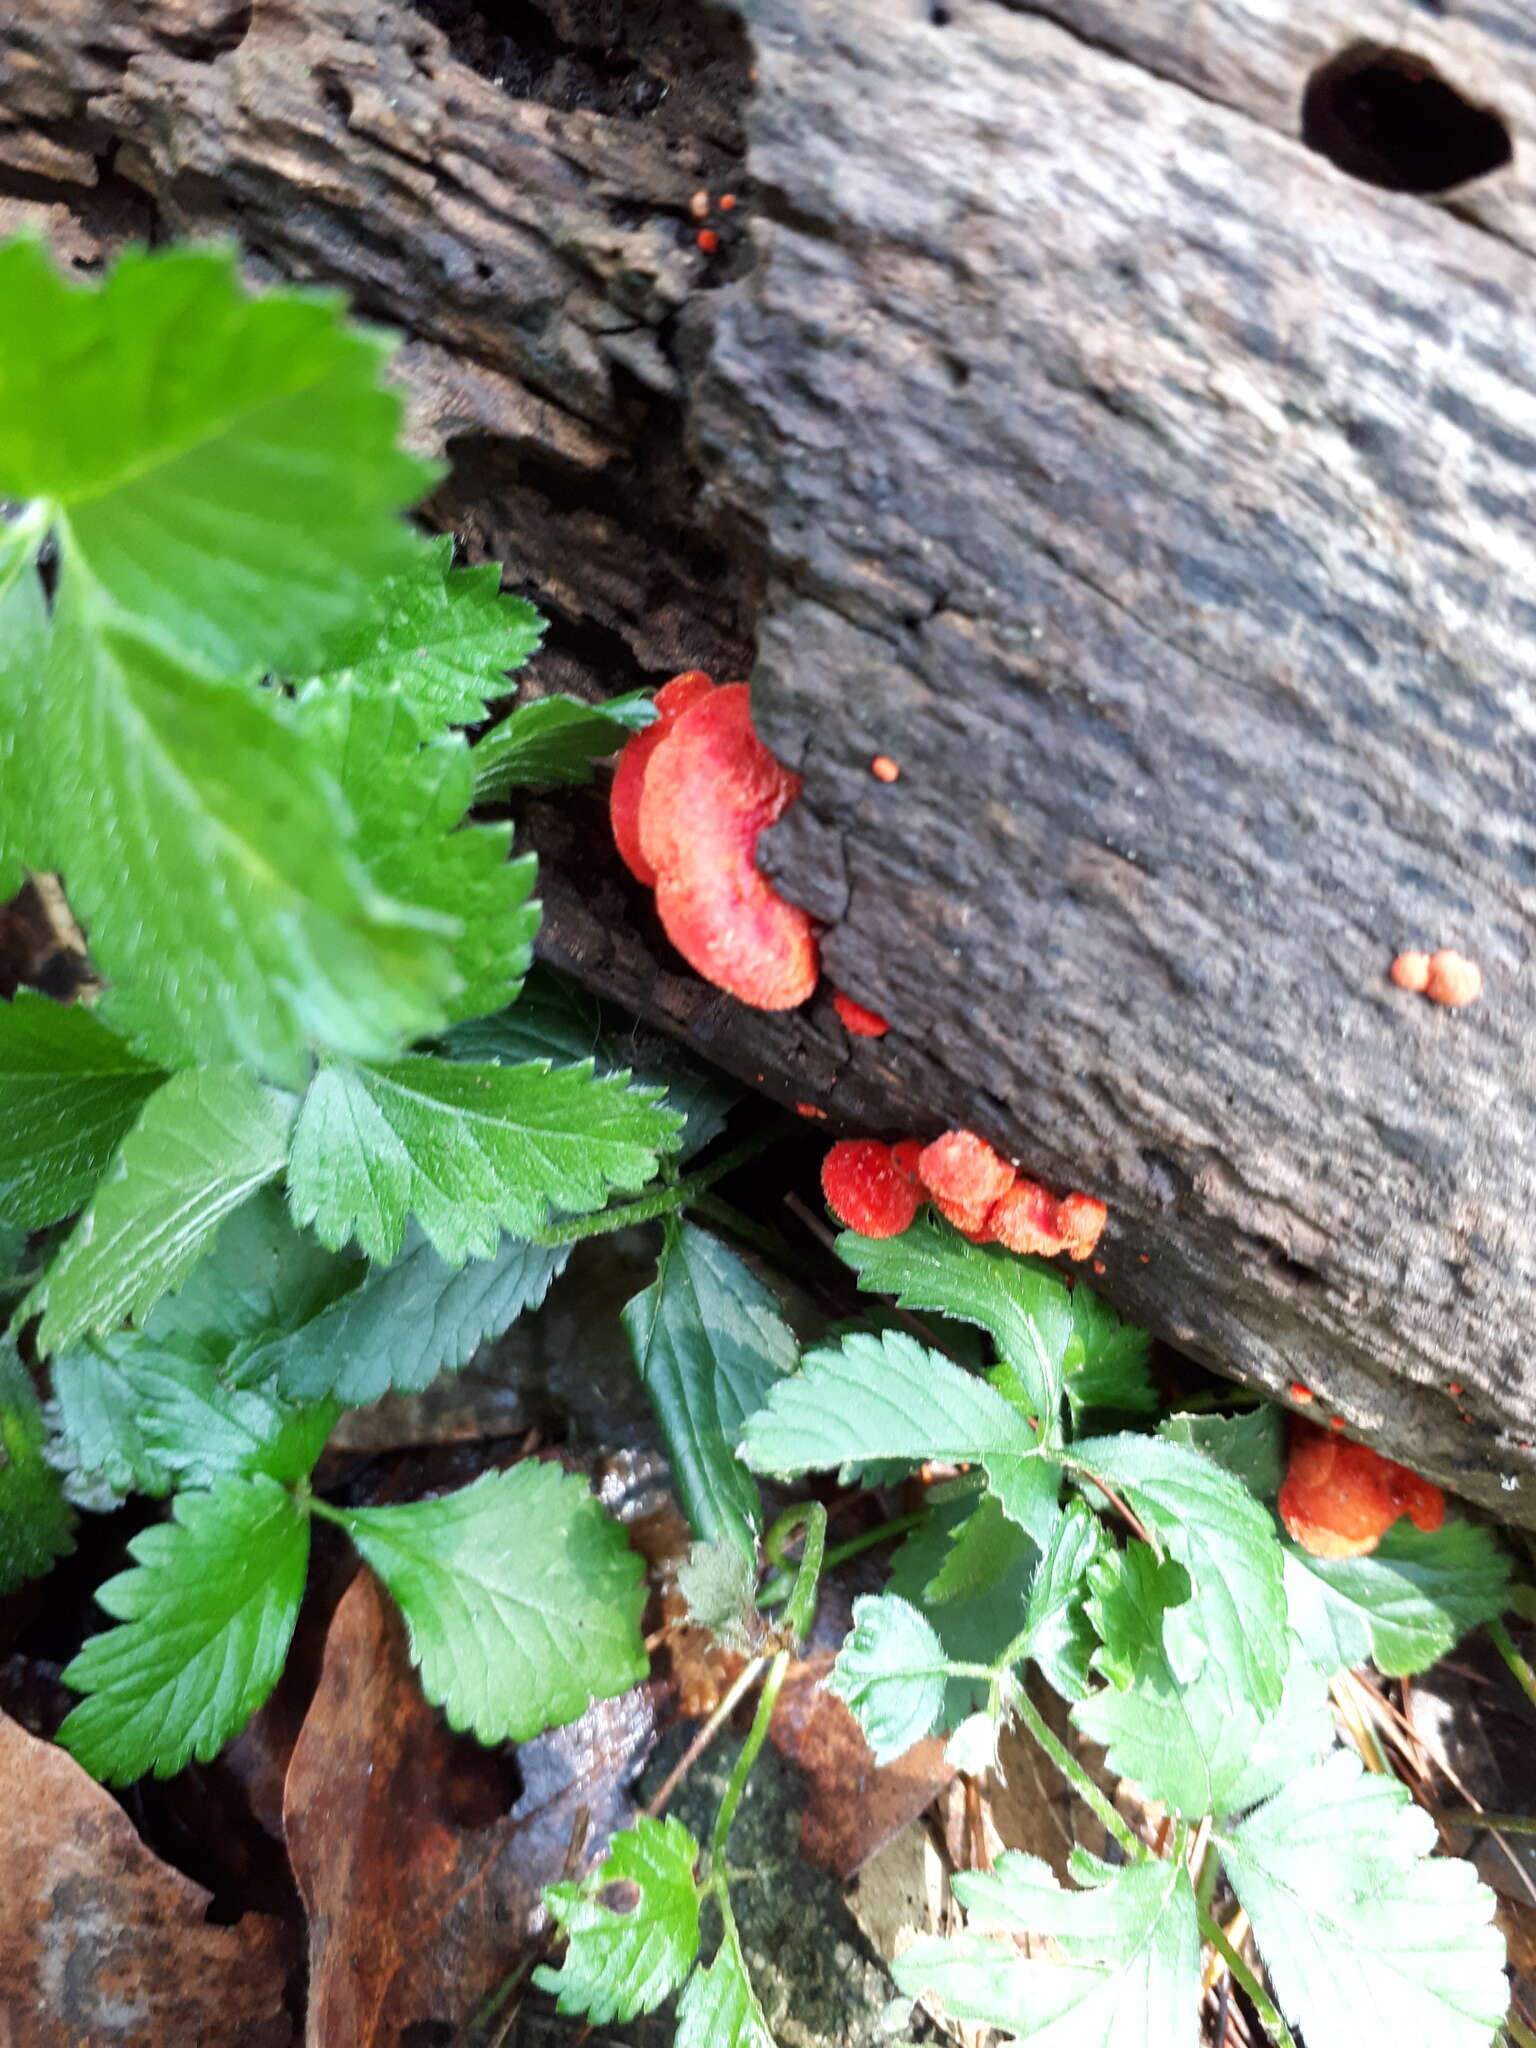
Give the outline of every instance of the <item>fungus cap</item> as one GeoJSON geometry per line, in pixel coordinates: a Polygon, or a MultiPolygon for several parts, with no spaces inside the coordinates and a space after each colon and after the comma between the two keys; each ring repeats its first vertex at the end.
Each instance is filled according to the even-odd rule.
{"type": "Polygon", "coordinates": [[[1443,949],[1430,956],[1424,992],[1431,1001],[1450,1007],[1464,1007],[1477,999],[1482,989],[1482,973],[1478,964],[1452,950],[1443,949]]]}
{"type": "Polygon", "coordinates": [[[888,1021],[878,1013],[860,1004],[840,990],[833,990],[833,1002],[837,1015],[847,1031],[854,1036],[877,1038],[884,1036],[890,1029],[888,1021]]]}
{"type": "Polygon", "coordinates": [[[1059,1219],[1060,1203],[1044,1187],[1021,1177],[997,1202],[991,1213],[990,1224],[995,1238],[1011,1250],[1022,1255],[1053,1256],[1066,1248],[1059,1219]]]}
{"type": "Polygon", "coordinates": [[[1370,1554],[1400,1515],[1406,1513],[1417,1527],[1428,1532],[1442,1526],[1445,1498],[1438,1487],[1366,1446],[1323,1431],[1297,1417],[1292,1423],[1289,1467],[1278,1503],[1282,1521],[1293,1538],[1312,1554],[1325,1557],[1352,1557],[1370,1554]]]}
{"type": "Polygon", "coordinates": [[[654,888],[657,877],[654,869],[644,856],[639,837],[639,815],[642,789],[650,760],[676,718],[715,689],[712,679],[701,671],[687,671],[671,679],[657,691],[653,701],[659,716],[652,724],[630,738],[620,754],[609,796],[610,823],[617,851],[632,874],[646,886],[654,888]]]}
{"type": "Polygon", "coordinates": [[[1083,1261],[1090,1257],[1097,1245],[1107,1222],[1107,1207],[1102,1201],[1079,1191],[1074,1191],[1061,1199],[1057,1212],[1058,1225],[1069,1257],[1076,1261],[1083,1261]]]}
{"type": "Polygon", "coordinates": [[[925,1185],[937,1200],[970,1206],[990,1206],[1001,1198],[1015,1182],[1016,1170],[984,1139],[970,1130],[948,1131],[922,1150],[918,1169],[925,1185]]]}
{"type": "Polygon", "coordinates": [[[915,1184],[895,1158],[891,1148],[875,1140],[843,1140],[832,1146],[823,1163],[821,1175],[823,1193],[830,1210],[841,1223],[869,1238],[886,1238],[902,1234],[914,1221],[921,1197],[915,1184]]]}
{"type": "Polygon", "coordinates": [[[1422,951],[1410,950],[1399,954],[1393,961],[1389,971],[1390,977],[1396,986],[1410,992],[1418,993],[1424,991],[1429,980],[1430,956],[1422,951]]]}

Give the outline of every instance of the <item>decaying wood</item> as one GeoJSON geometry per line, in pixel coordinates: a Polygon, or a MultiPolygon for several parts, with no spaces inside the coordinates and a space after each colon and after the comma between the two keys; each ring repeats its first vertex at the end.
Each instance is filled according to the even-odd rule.
{"type": "Polygon", "coordinates": [[[0,206],[47,213],[79,256],[127,232],[237,232],[258,271],[335,282],[402,329],[417,437],[457,457],[436,509],[554,612],[544,686],[617,687],[685,665],[752,670],[761,727],[807,785],[767,852],[786,889],[828,919],[828,977],[897,1020],[887,1040],[851,1045],[821,998],[792,1018],[753,1017],[684,973],[576,803],[533,805],[551,954],[744,1076],[858,1129],[975,1123],[1043,1176],[1100,1192],[1112,1207],[1105,1290],[1175,1342],[1272,1390],[1306,1381],[1358,1430],[1509,1517],[1536,1524],[1536,1374],[1526,1360],[1536,1299],[1533,728],[1536,724],[1536,260],[1528,163],[1536,67],[1517,9],[1317,5],[892,5],[890,0],[748,0],[746,32],[712,7],[543,5],[564,74],[478,76],[425,16],[356,0],[229,6],[28,0],[0,28],[0,206]],[[1421,49],[1472,99],[1495,101],[1515,132],[1515,164],[1451,206],[1383,193],[1342,176],[1289,133],[1309,69],[1359,35],[1421,49]],[[1392,989],[1386,965],[1403,945],[1457,945],[1486,970],[1483,1001],[1454,1015],[1392,989]],[[745,199],[718,258],[696,251],[688,195],[728,181],[745,199]],[[666,87],[660,104],[573,103],[603,36],[608,71],[666,87]],[[876,751],[903,763],[889,787],[867,772],[876,751]]]}

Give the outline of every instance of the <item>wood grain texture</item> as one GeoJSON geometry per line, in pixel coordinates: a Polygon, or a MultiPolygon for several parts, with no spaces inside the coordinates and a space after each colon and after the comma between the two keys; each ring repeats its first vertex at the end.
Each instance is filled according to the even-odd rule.
{"type": "MultiPolygon", "coordinates": [[[[351,0],[221,10],[212,0],[22,0],[0,36],[0,210],[47,212],[82,260],[126,231],[238,232],[257,272],[334,281],[403,329],[417,437],[458,457],[435,509],[554,613],[535,685],[617,688],[694,664],[731,674],[750,658],[763,730],[807,775],[806,797],[768,849],[786,887],[828,920],[828,977],[897,1022],[885,1041],[848,1041],[823,994],[791,1018],[750,1015],[684,972],[577,801],[531,805],[525,826],[544,859],[545,952],[782,1099],[816,1102],[840,1129],[978,1125],[1038,1173],[1111,1202],[1105,1290],[1176,1343],[1273,1391],[1305,1380],[1360,1432],[1507,1516],[1536,1524],[1533,1233],[1536,626],[1536,272],[1522,228],[1352,183],[1289,136],[1304,71],[1347,40],[1338,0],[1102,9],[956,0],[947,27],[890,0],[750,0],[747,47],[714,9],[695,70],[675,80],[687,131],[478,75],[417,15],[351,0]],[[1384,977],[1400,945],[1449,943],[1482,961],[1486,996],[1457,1016],[1396,992],[1384,977]],[[716,268],[692,248],[688,192],[730,177],[751,231],[716,268]],[[904,765],[891,787],[868,775],[876,751],[904,765]]],[[[1500,8],[1447,5],[1428,27],[1499,51],[1500,91],[1413,31],[1469,96],[1497,98],[1518,129],[1505,197],[1517,212],[1531,69],[1500,8]]]]}

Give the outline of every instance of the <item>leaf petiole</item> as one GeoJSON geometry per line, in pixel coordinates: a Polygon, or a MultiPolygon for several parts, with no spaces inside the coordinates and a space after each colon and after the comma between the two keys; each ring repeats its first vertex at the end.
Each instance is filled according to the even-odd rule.
{"type": "Polygon", "coordinates": [[[691,1176],[653,1195],[606,1209],[593,1216],[577,1218],[526,1234],[526,1242],[545,1247],[560,1246],[665,1217],[683,1210],[713,1184],[771,1148],[779,1135],[770,1130],[761,1132],[691,1176]]]}

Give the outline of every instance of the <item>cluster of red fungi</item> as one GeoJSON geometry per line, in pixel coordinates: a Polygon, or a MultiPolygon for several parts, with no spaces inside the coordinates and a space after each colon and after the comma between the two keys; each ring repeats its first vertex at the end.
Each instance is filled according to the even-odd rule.
{"type": "MultiPolygon", "coordinates": [[[[610,796],[610,817],[617,850],[638,881],[653,889],[660,922],[679,953],[701,976],[753,1008],[785,1011],[808,1001],[820,977],[816,927],[805,910],[781,897],[756,866],[757,839],[800,796],[802,779],[779,763],[755,733],[746,684],[715,685],[707,675],[690,670],[656,692],[657,721],[629,741],[620,756],[610,796]]],[[[1089,1259],[1106,1224],[1105,1204],[1079,1191],[1058,1197],[1020,1173],[975,1132],[957,1129],[930,1142],[857,1139],[834,1143],[822,1168],[827,1205],[843,1224],[869,1238],[890,1238],[908,1229],[926,1201],[974,1243],[996,1243],[1018,1254],[1089,1259]]],[[[1306,1548],[1322,1556],[1363,1556],[1403,1512],[1422,1530],[1439,1527],[1445,1507],[1440,1489],[1370,1449],[1296,1419],[1280,1511],[1288,1531],[1306,1548]]],[[[1447,1004],[1465,1004],[1478,992],[1458,955],[1401,956],[1392,978],[1447,1004]]],[[[882,1016],[834,990],[835,1011],[851,1035],[880,1038],[890,1028],[882,1016]]],[[[878,780],[895,782],[899,767],[882,755],[871,766],[878,780]]]]}

